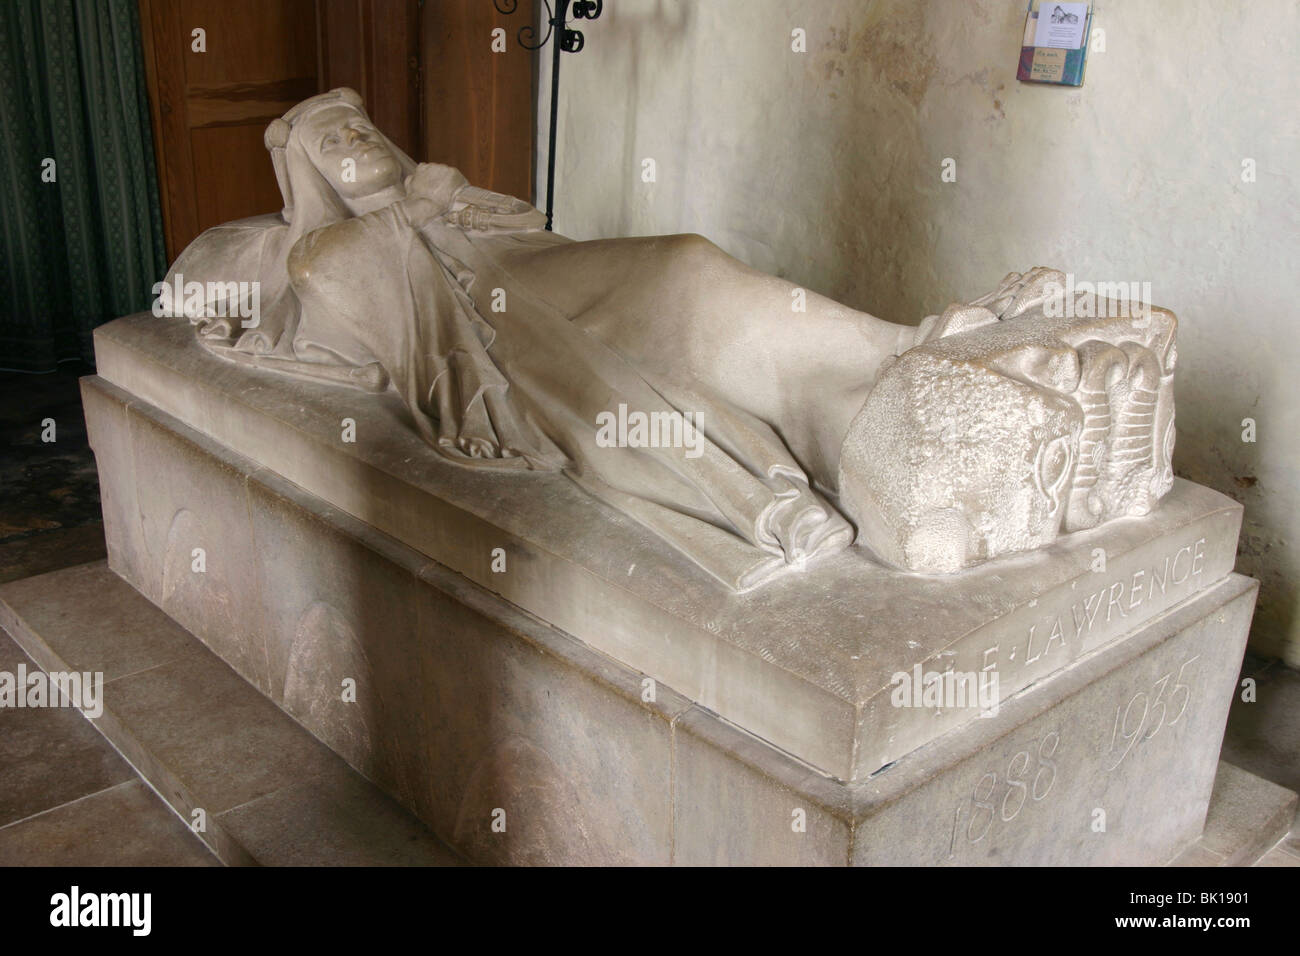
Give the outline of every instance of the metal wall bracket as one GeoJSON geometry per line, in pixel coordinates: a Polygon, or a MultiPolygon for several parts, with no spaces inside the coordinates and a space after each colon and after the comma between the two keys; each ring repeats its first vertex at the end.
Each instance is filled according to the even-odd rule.
{"type": "MultiPolygon", "coordinates": [[[[558,40],[552,47],[551,92],[547,166],[546,229],[551,231],[553,219],[554,181],[558,100],[558,85],[561,53],[578,53],[585,47],[585,36],[580,30],[569,28],[567,24],[573,21],[598,19],[603,10],[603,0],[556,0],[553,8],[549,0],[542,0],[548,14],[546,34],[538,41],[536,28],[531,24],[521,27],[516,36],[520,46],[529,50],[541,50],[558,32],[558,40]]],[[[502,15],[509,15],[517,10],[517,0],[493,0],[494,6],[502,15]]]]}

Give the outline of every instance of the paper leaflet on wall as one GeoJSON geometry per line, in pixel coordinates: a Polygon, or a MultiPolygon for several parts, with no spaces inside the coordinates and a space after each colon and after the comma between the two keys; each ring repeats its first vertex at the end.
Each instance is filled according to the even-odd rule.
{"type": "Polygon", "coordinates": [[[1020,81],[1075,86],[1081,86],[1083,81],[1091,26],[1092,10],[1088,3],[1045,0],[1034,11],[1034,0],[1029,0],[1017,76],[1020,81]]]}

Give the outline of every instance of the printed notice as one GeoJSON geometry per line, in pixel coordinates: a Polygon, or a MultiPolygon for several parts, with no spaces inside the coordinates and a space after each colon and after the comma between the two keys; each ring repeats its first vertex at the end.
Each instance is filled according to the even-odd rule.
{"type": "Polygon", "coordinates": [[[1034,50],[1030,76],[1033,81],[1044,82],[1059,82],[1063,79],[1066,62],[1066,52],[1060,49],[1046,48],[1039,47],[1034,50]]]}
{"type": "Polygon", "coordinates": [[[1088,7],[1087,2],[1053,2],[1053,0],[1043,0],[1039,8],[1033,46],[1040,48],[1077,49],[1082,47],[1088,7]]]}

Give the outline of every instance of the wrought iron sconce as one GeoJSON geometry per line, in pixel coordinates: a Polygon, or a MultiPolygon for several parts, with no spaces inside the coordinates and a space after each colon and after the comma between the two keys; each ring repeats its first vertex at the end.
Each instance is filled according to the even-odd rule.
{"type": "MultiPolygon", "coordinates": [[[[595,20],[602,14],[604,0],[556,0],[553,9],[550,0],[542,0],[548,15],[548,27],[545,36],[537,41],[537,30],[530,24],[521,28],[516,36],[520,46],[530,50],[540,50],[558,33],[558,38],[552,48],[551,95],[547,165],[546,230],[552,230],[559,73],[561,53],[578,53],[585,45],[584,33],[568,27],[570,11],[574,20],[595,20]]],[[[517,0],[492,0],[498,13],[509,15],[517,10],[517,0]]]]}

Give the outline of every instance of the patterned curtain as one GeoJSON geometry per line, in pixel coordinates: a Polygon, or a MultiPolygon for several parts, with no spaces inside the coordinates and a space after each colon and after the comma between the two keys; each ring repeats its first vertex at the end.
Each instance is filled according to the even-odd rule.
{"type": "Polygon", "coordinates": [[[5,266],[0,272],[0,367],[35,371],[52,369],[57,361],[79,357],[93,361],[91,330],[106,320],[150,307],[153,283],[165,272],[165,255],[136,0],[3,0],[0,4],[0,211],[5,266]]]}

